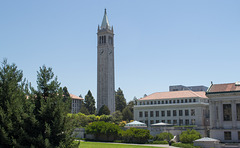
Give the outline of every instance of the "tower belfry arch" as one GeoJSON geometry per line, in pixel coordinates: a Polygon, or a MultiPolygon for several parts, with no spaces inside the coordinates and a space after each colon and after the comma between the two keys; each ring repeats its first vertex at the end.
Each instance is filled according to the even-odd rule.
{"type": "Polygon", "coordinates": [[[114,36],[113,27],[110,26],[107,15],[106,9],[105,8],[104,15],[101,26],[98,26],[97,39],[97,112],[104,105],[106,105],[109,109],[112,114],[115,110],[115,85],[114,64],[114,36]]]}

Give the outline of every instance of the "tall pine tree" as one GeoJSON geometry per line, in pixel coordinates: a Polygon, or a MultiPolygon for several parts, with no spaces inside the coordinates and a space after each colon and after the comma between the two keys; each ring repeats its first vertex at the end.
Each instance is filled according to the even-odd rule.
{"type": "Polygon", "coordinates": [[[60,87],[60,83],[58,82],[56,76],[55,78],[51,68],[47,68],[46,66],[42,66],[37,73],[37,91],[32,88],[33,94],[33,99],[35,104],[35,108],[34,113],[36,117],[37,122],[36,127],[31,131],[34,133],[35,137],[32,144],[36,147],[67,147],[71,146],[74,139],[71,137],[72,133],[72,126],[70,120],[66,117],[69,110],[69,106],[64,102],[64,98],[63,91],[60,87]]]}
{"type": "Polygon", "coordinates": [[[123,92],[119,87],[118,89],[115,96],[115,108],[116,112],[118,109],[121,113],[123,110],[126,106],[126,100],[124,96],[123,92]]]}
{"type": "Polygon", "coordinates": [[[25,89],[25,85],[22,79],[23,75],[22,71],[18,70],[16,65],[14,64],[11,65],[7,63],[7,60],[3,60],[2,67],[0,67],[0,147],[20,147],[27,146],[27,141],[29,141],[28,137],[29,139],[28,132],[24,130],[30,127],[26,127],[26,125],[32,118],[28,115],[28,110],[30,110],[31,106],[26,98],[25,89]]]}
{"type": "Polygon", "coordinates": [[[91,91],[89,90],[86,96],[85,97],[84,104],[86,108],[87,108],[89,113],[91,114],[95,114],[96,110],[95,104],[95,100],[92,95],[91,91]]]}

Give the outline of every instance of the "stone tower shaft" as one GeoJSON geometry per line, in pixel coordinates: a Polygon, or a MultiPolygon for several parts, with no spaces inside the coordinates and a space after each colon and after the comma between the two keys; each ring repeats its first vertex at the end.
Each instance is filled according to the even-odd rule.
{"type": "Polygon", "coordinates": [[[101,26],[99,27],[98,25],[97,42],[97,110],[99,111],[100,108],[104,105],[106,105],[109,109],[112,114],[115,110],[115,85],[114,64],[114,38],[113,27],[110,27],[109,22],[107,17],[106,8],[105,11],[101,26]]]}

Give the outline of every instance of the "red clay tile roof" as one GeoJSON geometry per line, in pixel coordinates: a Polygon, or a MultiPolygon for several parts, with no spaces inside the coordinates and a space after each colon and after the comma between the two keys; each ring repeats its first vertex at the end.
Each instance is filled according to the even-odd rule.
{"type": "Polygon", "coordinates": [[[78,99],[83,100],[83,98],[81,98],[75,95],[71,94],[70,93],[70,97],[73,99],[78,99]]]}
{"type": "Polygon", "coordinates": [[[207,98],[204,91],[202,91],[194,92],[190,90],[186,90],[184,91],[176,91],[164,92],[160,92],[154,93],[145,97],[140,99],[141,100],[149,100],[164,99],[170,99],[185,98],[207,98]]]}
{"type": "Polygon", "coordinates": [[[225,84],[213,84],[207,92],[213,93],[218,92],[229,92],[236,91],[240,91],[240,85],[236,85],[235,83],[227,83],[225,84]]]}

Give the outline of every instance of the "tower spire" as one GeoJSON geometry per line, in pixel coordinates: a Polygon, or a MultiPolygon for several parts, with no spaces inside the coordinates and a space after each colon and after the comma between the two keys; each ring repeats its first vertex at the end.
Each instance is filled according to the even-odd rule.
{"type": "Polygon", "coordinates": [[[108,29],[110,25],[109,24],[108,18],[107,15],[106,9],[105,7],[104,15],[101,26],[101,29],[108,29]]]}

